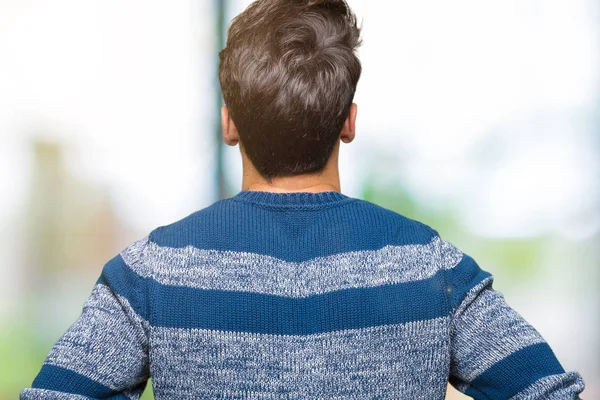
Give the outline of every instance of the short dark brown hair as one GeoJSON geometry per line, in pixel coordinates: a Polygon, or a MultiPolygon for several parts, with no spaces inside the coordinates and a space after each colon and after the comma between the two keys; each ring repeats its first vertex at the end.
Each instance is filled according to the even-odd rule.
{"type": "Polygon", "coordinates": [[[324,168],[338,139],[350,109],[362,68],[355,51],[362,43],[360,36],[362,28],[357,27],[356,17],[345,0],[257,0],[248,6],[245,11],[234,18],[229,28],[226,46],[220,53],[219,76],[224,101],[240,136],[240,145],[258,172],[267,180],[271,178],[321,172],[324,168]]]}

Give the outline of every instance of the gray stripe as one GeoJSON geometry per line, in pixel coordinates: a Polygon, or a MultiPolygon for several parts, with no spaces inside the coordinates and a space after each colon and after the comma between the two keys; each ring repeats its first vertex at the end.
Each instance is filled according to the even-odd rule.
{"type": "Polygon", "coordinates": [[[89,397],[73,394],[59,392],[50,390],[42,389],[37,389],[25,388],[20,393],[20,400],[88,400],[89,397]]]}
{"type": "Polygon", "coordinates": [[[527,388],[511,398],[510,400],[521,400],[531,398],[542,398],[545,400],[558,400],[579,398],[574,395],[581,393],[584,390],[585,386],[582,376],[576,372],[572,371],[561,374],[552,375],[544,377],[527,387],[527,388]]]}
{"type": "Polygon", "coordinates": [[[146,332],[150,326],[135,313],[125,298],[115,297],[107,285],[97,284],[85,304],[81,315],[52,348],[45,363],[71,370],[115,390],[120,390],[144,379],[147,375],[148,352],[146,332]]]}
{"type": "Polygon", "coordinates": [[[236,398],[280,399],[285,398],[330,398],[359,399],[378,397],[387,399],[412,398],[442,399],[446,388],[449,365],[449,316],[435,319],[374,327],[305,335],[282,335],[216,331],[203,329],[153,328],[151,356],[152,361],[151,372],[156,398],[178,398],[183,394],[195,398],[221,398],[226,395],[236,398]]]}
{"type": "Polygon", "coordinates": [[[143,252],[144,240],[137,242],[121,253],[124,260],[135,272],[144,277],[152,277],[162,284],[191,287],[273,294],[291,297],[300,297],[352,287],[370,287],[387,284],[422,280],[430,277],[441,269],[454,267],[462,258],[462,252],[452,245],[436,236],[426,245],[386,246],[377,250],[348,252],[299,262],[290,262],[269,256],[245,252],[205,250],[190,246],[183,248],[162,247],[150,242],[143,252]]]}
{"type": "Polygon", "coordinates": [[[457,309],[453,322],[453,327],[451,333],[452,345],[453,373],[465,381],[470,382],[483,372],[512,353],[529,345],[544,342],[543,338],[535,328],[531,325],[516,311],[506,303],[503,294],[492,287],[493,276],[489,276],[471,289],[457,309]]]}
{"type": "MultiPolygon", "coordinates": [[[[20,396],[20,400],[89,400],[89,397],[80,395],[60,392],[44,389],[38,389],[26,388],[21,391],[20,396]]],[[[131,400],[139,400],[141,394],[136,391],[136,392],[129,391],[122,394],[126,396],[131,400]]]]}

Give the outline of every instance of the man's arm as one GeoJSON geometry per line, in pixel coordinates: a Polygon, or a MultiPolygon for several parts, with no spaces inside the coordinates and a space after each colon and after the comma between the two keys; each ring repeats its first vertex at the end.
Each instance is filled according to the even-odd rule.
{"type": "Polygon", "coordinates": [[[579,395],[584,389],[584,382],[580,374],[574,371],[565,372],[549,345],[535,328],[506,303],[503,294],[492,287],[493,277],[489,272],[482,270],[471,257],[463,253],[461,261],[454,267],[447,269],[447,286],[446,290],[452,310],[451,333],[451,359],[449,383],[459,391],[476,399],[532,399],[556,400],[573,399],[580,399],[579,395]]]}
{"type": "Polygon", "coordinates": [[[129,266],[139,260],[138,256],[148,242],[146,238],[134,243],[104,266],[102,273],[83,307],[81,315],[54,345],[30,388],[22,389],[20,399],[82,399],[87,398],[138,399],[145,387],[149,377],[148,354],[148,295],[144,278],[136,274],[129,266]]]}

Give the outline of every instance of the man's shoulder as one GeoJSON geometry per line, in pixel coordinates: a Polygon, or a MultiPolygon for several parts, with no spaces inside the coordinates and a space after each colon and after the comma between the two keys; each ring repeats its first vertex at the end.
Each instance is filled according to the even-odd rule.
{"type": "Polygon", "coordinates": [[[205,207],[198,209],[178,220],[154,228],[148,235],[149,242],[162,246],[178,248],[187,246],[189,243],[189,235],[200,233],[206,228],[209,223],[221,224],[225,222],[214,219],[215,214],[218,214],[221,209],[228,199],[223,199],[215,202],[205,207]]]}
{"type": "Polygon", "coordinates": [[[405,239],[401,241],[409,241],[413,240],[415,244],[423,244],[428,243],[437,237],[439,237],[439,233],[435,229],[423,222],[409,217],[402,213],[367,200],[357,198],[356,205],[364,208],[374,215],[378,216],[381,220],[386,222],[395,232],[398,239],[405,239]]]}
{"type": "MultiPolygon", "coordinates": [[[[201,241],[210,243],[218,237],[228,236],[228,227],[239,222],[240,214],[233,212],[235,202],[229,198],[217,201],[203,208],[197,210],[178,220],[155,228],[148,236],[150,242],[160,246],[179,248],[201,241]]],[[[438,232],[433,228],[425,223],[409,217],[402,213],[358,197],[352,197],[354,201],[348,204],[350,214],[360,215],[370,222],[360,228],[367,234],[376,234],[386,236],[387,244],[427,244],[439,236],[438,232]]]]}

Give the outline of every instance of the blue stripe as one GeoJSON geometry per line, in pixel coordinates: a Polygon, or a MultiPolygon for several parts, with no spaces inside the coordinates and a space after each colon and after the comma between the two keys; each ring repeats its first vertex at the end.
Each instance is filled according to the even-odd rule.
{"type": "Polygon", "coordinates": [[[141,277],[127,266],[120,257],[116,257],[104,270],[100,283],[108,283],[113,290],[127,299],[136,313],[145,318],[148,314],[148,296],[152,298],[153,314],[149,322],[155,326],[179,328],[194,328],[274,334],[298,335],[375,326],[429,319],[448,315],[449,311],[444,299],[445,285],[442,270],[427,279],[362,288],[350,288],[299,298],[288,297],[262,293],[195,288],[161,284],[150,278],[141,277]]]}
{"type": "Polygon", "coordinates": [[[44,364],[39,373],[32,384],[32,388],[51,390],[63,393],[76,394],[93,398],[104,398],[118,400],[129,400],[129,397],[119,393],[106,386],[87,377],[70,370],[49,364],[44,364]]]}
{"type": "Polygon", "coordinates": [[[143,278],[132,270],[124,261],[121,255],[117,255],[104,266],[102,273],[96,283],[104,284],[108,286],[116,293],[126,298],[129,302],[131,306],[139,316],[147,320],[149,319],[149,309],[150,293],[148,289],[154,280],[143,278]]]}
{"type": "Polygon", "coordinates": [[[259,207],[229,199],[224,199],[169,225],[157,228],[150,235],[150,241],[162,246],[180,248],[190,245],[200,249],[211,249],[223,251],[245,251],[275,257],[287,261],[300,262],[315,258],[352,251],[369,250],[376,250],[388,245],[425,244],[429,243],[434,235],[433,231],[424,224],[369,202],[358,200],[347,203],[343,206],[305,212],[298,211],[292,212],[267,210],[259,207]]]}
{"type": "Polygon", "coordinates": [[[481,269],[474,259],[468,255],[463,253],[462,260],[455,267],[448,270],[448,284],[447,291],[451,309],[456,308],[464,298],[469,291],[484,279],[493,275],[485,270],[481,269]]]}
{"type": "Polygon", "coordinates": [[[159,286],[157,296],[157,309],[153,323],[158,326],[168,327],[193,328],[285,335],[302,335],[375,326],[435,318],[446,314],[444,304],[438,290],[440,276],[429,279],[407,283],[392,284],[366,288],[352,288],[301,298],[293,298],[257,293],[210,290],[170,286],[159,286]],[[173,312],[172,304],[176,304],[184,312],[173,312]]]}
{"type": "Polygon", "coordinates": [[[112,290],[126,298],[136,313],[156,326],[179,328],[193,328],[273,334],[302,335],[415,321],[447,316],[450,311],[445,301],[446,294],[451,300],[449,305],[456,305],[472,287],[491,274],[478,266],[471,257],[465,255],[459,264],[449,270],[442,270],[427,279],[362,288],[350,288],[299,298],[295,298],[262,293],[196,288],[161,284],[150,278],[144,278],[129,268],[119,254],[105,266],[99,283],[108,284],[112,290]],[[149,303],[153,303],[153,316],[149,315],[149,303]],[[443,275],[447,272],[452,275],[448,283],[443,275]]]}
{"type": "Polygon", "coordinates": [[[502,360],[493,365],[477,377],[470,385],[477,390],[471,394],[466,392],[464,393],[472,396],[478,393],[482,393],[490,399],[506,399],[511,397],[522,391],[531,384],[544,377],[556,374],[561,374],[565,372],[548,343],[543,342],[531,345],[514,352],[502,360]]]}

